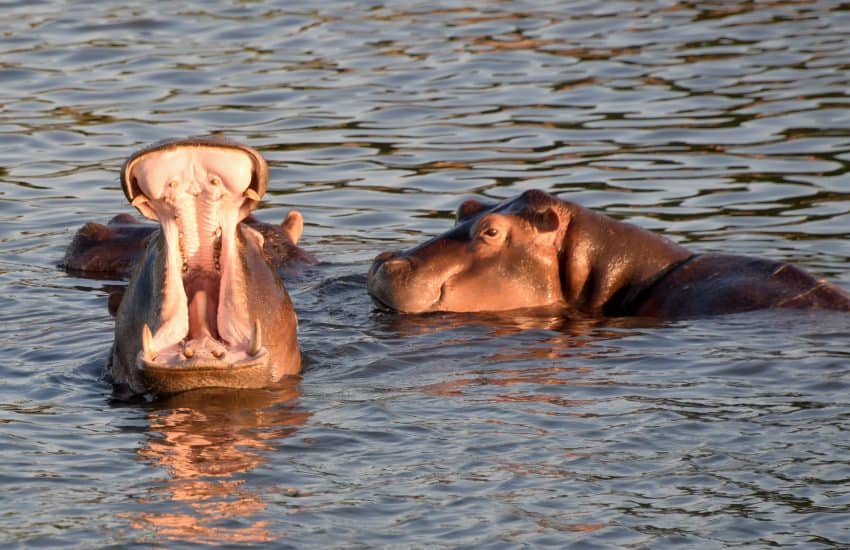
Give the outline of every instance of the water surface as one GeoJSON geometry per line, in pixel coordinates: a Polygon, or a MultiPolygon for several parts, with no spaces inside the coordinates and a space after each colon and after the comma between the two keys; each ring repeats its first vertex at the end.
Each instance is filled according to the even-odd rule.
{"type": "Polygon", "coordinates": [[[0,545],[11,547],[177,547],[198,545],[304,547],[768,547],[837,548],[850,546],[850,324],[846,315],[820,312],[763,312],[673,323],[573,322],[539,316],[396,316],[374,311],[365,291],[365,271],[377,252],[411,245],[450,226],[453,209],[467,196],[498,200],[538,187],[665,235],[698,251],[750,254],[793,261],[850,289],[850,8],[839,2],[397,2],[272,2],[90,3],[5,2],[0,47],[0,348],[0,545]],[[196,393],[148,404],[114,404],[101,376],[112,338],[105,291],[117,282],[78,278],[55,268],[69,239],[81,223],[131,211],[117,183],[119,166],[133,150],[158,139],[216,131],[254,146],[270,160],[272,181],[259,218],[279,222],[294,207],[308,220],[303,244],[324,262],[286,279],[299,316],[306,369],[302,378],[265,391],[196,393]]]}

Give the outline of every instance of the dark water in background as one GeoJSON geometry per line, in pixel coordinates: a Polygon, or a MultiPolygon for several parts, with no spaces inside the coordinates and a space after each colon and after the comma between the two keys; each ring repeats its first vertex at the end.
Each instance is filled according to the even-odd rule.
{"type": "Polygon", "coordinates": [[[764,546],[823,548],[850,546],[850,319],[841,314],[766,312],[668,324],[570,324],[555,319],[454,316],[397,317],[373,311],[364,289],[367,264],[378,251],[410,245],[447,228],[455,205],[470,194],[496,199],[539,187],[657,231],[698,250],[752,254],[795,261],[850,288],[850,6],[836,2],[303,2],[68,3],[27,1],[0,5],[0,545],[7,547],[191,546],[196,543],[306,547],[658,547],[684,545],[717,548],[764,546]],[[149,405],[114,405],[99,377],[112,339],[103,282],[69,276],[54,267],[74,230],[84,221],[131,211],[117,185],[117,169],[131,151],[154,140],[216,130],[261,149],[272,165],[272,183],[260,218],[279,221],[292,206],[306,215],[305,246],[326,263],[287,280],[298,313],[307,368],[301,381],[268,391],[189,394],[149,405]]]}

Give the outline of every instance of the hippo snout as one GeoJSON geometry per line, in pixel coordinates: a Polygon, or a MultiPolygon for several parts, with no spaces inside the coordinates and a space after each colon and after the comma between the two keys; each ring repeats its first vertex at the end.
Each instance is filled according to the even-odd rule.
{"type": "Polygon", "coordinates": [[[406,281],[407,275],[411,269],[411,263],[399,252],[384,252],[375,257],[368,273],[367,280],[368,292],[378,305],[391,309],[395,309],[396,296],[399,292],[402,281],[406,281]]]}

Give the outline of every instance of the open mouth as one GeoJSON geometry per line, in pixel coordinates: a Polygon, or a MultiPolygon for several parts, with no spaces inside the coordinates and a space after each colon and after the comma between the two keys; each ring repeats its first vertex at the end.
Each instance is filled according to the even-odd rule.
{"type": "Polygon", "coordinates": [[[158,317],[144,324],[140,336],[142,344],[135,363],[144,376],[177,376],[182,371],[197,377],[206,372],[224,373],[257,368],[269,363],[269,356],[262,340],[263,328],[258,319],[252,319],[246,297],[251,290],[247,281],[244,262],[239,252],[246,238],[239,223],[260,198],[253,186],[251,157],[236,149],[182,146],[149,152],[128,165],[125,191],[142,214],[159,222],[161,227],[156,267],[158,295],[150,298],[159,301],[158,317]]]}
{"type": "Polygon", "coordinates": [[[226,228],[219,224],[204,223],[204,219],[192,221],[192,213],[184,209],[170,219],[161,219],[164,243],[164,276],[159,324],[154,332],[146,323],[140,336],[142,344],[137,363],[140,370],[151,372],[186,370],[196,372],[203,369],[252,368],[268,359],[262,340],[262,327],[258,319],[251,320],[244,306],[244,296],[247,286],[236,249],[238,236],[236,224],[226,228]]]}

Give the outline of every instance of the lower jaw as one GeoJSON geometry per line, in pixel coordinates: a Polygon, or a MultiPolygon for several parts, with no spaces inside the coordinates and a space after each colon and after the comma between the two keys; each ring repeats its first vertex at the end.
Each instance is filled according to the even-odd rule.
{"type": "Polygon", "coordinates": [[[151,362],[139,357],[137,361],[138,372],[147,391],[156,394],[170,394],[205,388],[256,389],[266,387],[277,381],[278,376],[273,371],[268,352],[263,350],[257,356],[237,364],[211,363],[200,365],[170,365],[151,362]]]}

